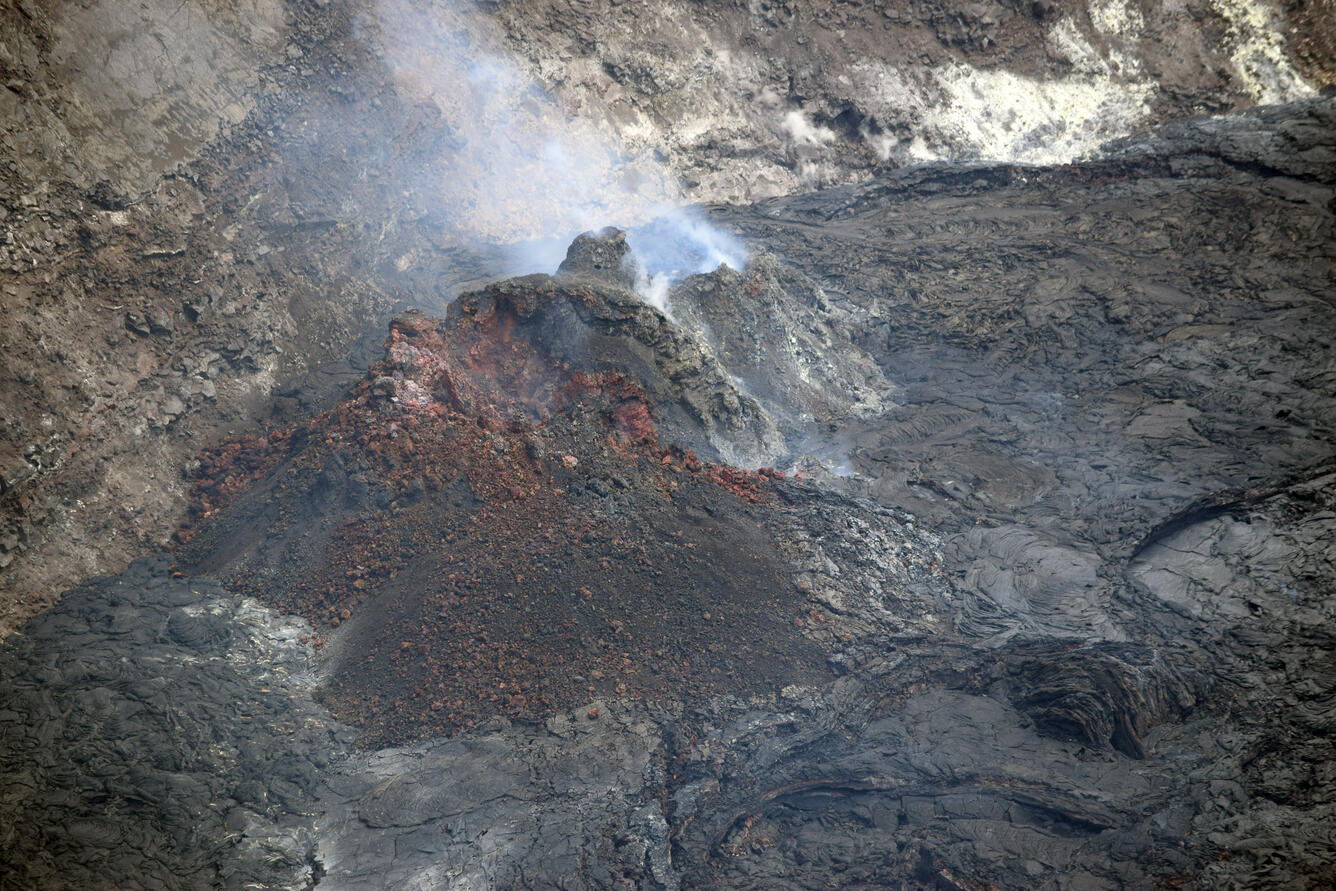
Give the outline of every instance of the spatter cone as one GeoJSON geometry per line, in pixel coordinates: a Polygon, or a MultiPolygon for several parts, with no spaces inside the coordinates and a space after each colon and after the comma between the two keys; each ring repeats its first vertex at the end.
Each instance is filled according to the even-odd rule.
{"type": "Polygon", "coordinates": [[[181,561],[195,570],[221,573],[233,588],[311,620],[326,658],[325,700],[337,715],[364,728],[368,745],[392,744],[460,730],[496,715],[530,719],[606,696],[686,701],[720,693],[766,693],[828,675],[826,660],[841,632],[818,611],[775,529],[803,485],[767,468],[755,473],[716,462],[724,435],[757,434],[763,413],[734,391],[711,352],[623,288],[589,275],[516,278],[459,298],[442,321],[411,311],[392,322],[382,359],[337,407],[298,427],[226,445],[204,459],[196,485],[193,523],[182,534],[181,561]]]}

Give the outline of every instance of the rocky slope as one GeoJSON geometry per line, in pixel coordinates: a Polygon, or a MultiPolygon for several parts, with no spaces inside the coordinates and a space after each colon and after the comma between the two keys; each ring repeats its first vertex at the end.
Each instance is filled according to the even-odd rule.
{"type": "Polygon", "coordinates": [[[608,115],[612,129],[629,145],[665,155],[694,200],[744,201],[867,177],[868,172],[914,161],[979,159],[1041,163],[1065,162],[1123,133],[1177,117],[1295,99],[1330,83],[1333,33],[1330,10],[1298,5],[1282,12],[1263,5],[1226,2],[1154,6],[1121,2],[838,3],[625,3],[612,15],[600,4],[558,1],[497,3],[509,44],[535,67],[540,81],[570,106],[608,115]]]}
{"type": "Polygon", "coordinates": [[[1049,169],[947,166],[900,173],[871,183],[721,211],[719,219],[784,258],[683,281],[664,296],[668,315],[635,300],[619,232],[581,238],[559,275],[514,278],[464,294],[439,321],[413,312],[393,322],[382,358],[324,412],[205,454],[183,548],[74,590],[5,645],[3,848],[9,886],[258,884],[279,887],[938,887],[1319,886],[1332,882],[1332,602],[1336,510],[1331,331],[1336,108],[1326,99],[1167,128],[1103,161],[1049,169]],[[745,472],[693,455],[723,440],[751,448],[756,427],[726,425],[730,403],[779,431],[785,472],[745,472]],[[877,374],[826,380],[819,404],[803,375],[830,354],[876,363],[877,374]],[[743,368],[776,368],[769,393],[745,393],[743,368]],[[841,478],[808,455],[814,443],[848,464],[841,478]],[[188,696],[163,699],[163,665],[188,696]],[[712,406],[720,424],[707,429],[690,404],[712,406]],[[885,400],[868,415],[869,386],[885,400]]]}
{"type": "Polygon", "coordinates": [[[1333,609],[1336,580],[1336,308],[1336,99],[1309,95],[1331,82],[1332,18],[1323,4],[878,4],[204,2],[41,4],[20,0],[0,8],[1,130],[0,592],[8,636],[0,645],[0,888],[1322,887],[1336,882],[1333,609]],[[738,204],[651,218],[682,197],[738,204]],[[1305,96],[1222,118],[1168,119],[1305,96]],[[1111,136],[1099,157],[1067,161],[1111,136]]]}
{"type": "Polygon", "coordinates": [[[267,411],[322,408],[365,367],[389,317],[410,304],[440,312],[461,286],[503,272],[553,271],[569,238],[584,229],[644,222],[662,202],[754,199],[864,177],[924,157],[1042,160],[1066,156],[1169,117],[1297,96],[1330,83],[1331,20],[1321,3],[1249,8],[1229,2],[1147,10],[1116,4],[978,4],[961,10],[923,2],[897,6],[745,4],[455,4],[222,2],[38,3],[17,0],[0,7],[0,145],[0,261],[4,352],[0,449],[0,625],[7,629],[52,602],[55,591],[166,542],[185,505],[185,468],[201,445],[254,426],[267,411]],[[555,236],[557,242],[499,254],[487,244],[555,236]]]}

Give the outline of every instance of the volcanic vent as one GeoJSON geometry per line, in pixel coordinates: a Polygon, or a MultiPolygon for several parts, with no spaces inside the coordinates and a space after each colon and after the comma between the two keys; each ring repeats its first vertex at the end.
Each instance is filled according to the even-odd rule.
{"type": "Polygon", "coordinates": [[[381,360],[340,404],[305,425],[225,445],[207,457],[197,480],[194,525],[182,533],[181,562],[195,571],[221,573],[236,589],[309,619],[319,629],[311,642],[329,654],[324,697],[336,714],[365,729],[368,744],[396,743],[467,728],[491,716],[534,717],[606,696],[687,700],[708,694],[765,692],[828,675],[825,659],[841,633],[814,602],[782,545],[786,504],[803,497],[803,484],[766,467],[755,473],[715,461],[774,453],[782,443],[768,412],[736,388],[707,345],[634,296],[623,233],[607,231],[577,239],[559,273],[508,280],[460,298],[441,321],[411,311],[392,322],[381,360]]]}

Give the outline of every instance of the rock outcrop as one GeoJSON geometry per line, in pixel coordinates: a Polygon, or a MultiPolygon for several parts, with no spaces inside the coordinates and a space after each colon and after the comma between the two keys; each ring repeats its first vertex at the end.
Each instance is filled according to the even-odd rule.
{"type": "Polygon", "coordinates": [[[744,271],[721,267],[711,273],[690,276],[671,288],[667,297],[674,316],[686,329],[698,331],[741,388],[764,405],[788,439],[790,453],[853,418],[877,416],[893,406],[896,387],[885,378],[872,358],[854,343],[850,314],[834,305],[811,278],[764,252],[752,257],[744,271]]]}
{"type": "MultiPolygon", "coordinates": [[[[191,571],[220,574],[239,590],[337,630],[327,701],[342,718],[364,728],[372,743],[405,742],[473,726],[493,713],[529,718],[576,705],[591,693],[679,700],[736,689],[802,683],[825,674],[827,655],[812,639],[852,643],[888,625],[902,630],[921,621],[835,581],[809,544],[823,535],[814,516],[799,524],[780,504],[813,498],[770,467],[754,472],[713,463],[721,453],[755,452],[754,424],[771,423],[759,405],[738,392],[706,346],[625,289],[636,278],[620,231],[578,237],[559,275],[514,278],[459,297],[441,322],[412,312],[393,321],[384,355],[347,399],[303,426],[226,445],[204,461],[196,485],[196,525],[182,534],[182,559],[191,571]],[[849,612],[848,628],[821,613],[831,609],[849,612]],[[773,535],[794,539],[777,551],[773,535]]],[[[787,344],[766,342],[777,357],[790,356],[787,344]]]]}

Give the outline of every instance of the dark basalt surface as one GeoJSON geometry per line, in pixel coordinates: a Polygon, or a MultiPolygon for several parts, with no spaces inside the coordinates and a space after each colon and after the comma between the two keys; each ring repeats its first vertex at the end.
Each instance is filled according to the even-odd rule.
{"type": "Polygon", "coordinates": [[[0,888],[242,888],[310,874],[315,843],[310,824],[319,776],[349,739],[310,698],[312,667],[309,651],[296,645],[303,623],[274,616],[259,604],[231,596],[218,581],[171,573],[169,554],[138,560],[121,576],[98,578],[67,593],[58,606],[30,621],[0,652],[4,683],[0,693],[0,812],[0,888]]]}
{"type": "Polygon", "coordinates": [[[2,646],[0,845],[4,887],[235,887],[912,888],[1320,887],[1336,882],[1336,657],[1336,404],[1332,267],[1336,108],[1330,99],[1181,126],[1097,162],[1058,169],[926,168],[843,189],[716,213],[789,269],[685,281],[668,304],[681,325],[632,302],[623,282],[578,274],[510,280],[461,299],[442,323],[412,313],[394,323],[386,356],[336,407],[308,422],[207,455],[180,568],[231,584],[174,576],[166,558],[81,587],[2,646]],[[782,443],[804,478],[705,463],[676,440],[749,428],[705,428],[663,396],[740,394],[765,350],[782,383],[744,397],[784,434],[809,406],[811,436],[782,443]],[[796,376],[818,360],[871,371],[824,378],[825,401],[796,376]],[[804,453],[847,464],[848,477],[823,472],[804,453]],[[312,627],[259,609],[257,600],[305,615],[312,627]]]}

